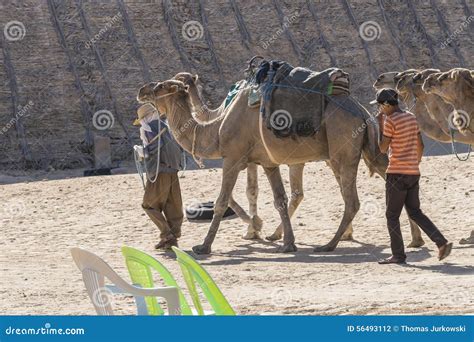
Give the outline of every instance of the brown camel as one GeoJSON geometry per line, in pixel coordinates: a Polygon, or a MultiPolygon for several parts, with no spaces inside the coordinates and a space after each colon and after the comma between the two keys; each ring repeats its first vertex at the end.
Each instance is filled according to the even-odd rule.
{"type": "Polygon", "coordinates": [[[424,104],[430,116],[450,139],[452,134],[455,141],[462,143],[472,143],[472,139],[474,138],[474,134],[468,135],[463,135],[457,130],[453,130],[453,126],[450,122],[452,118],[454,107],[450,104],[446,102],[439,96],[435,94],[427,93],[422,89],[423,85],[428,77],[439,72],[437,69],[426,69],[412,76],[408,75],[405,75],[399,78],[397,85],[397,89],[403,97],[406,94],[410,94],[415,97],[415,100],[424,104]]]}
{"type": "MultiPolygon", "coordinates": [[[[257,210],[258,186],[258,174],[257,165],[253,163],[248,163],[247,170],[247,187],[246,192],[249,203],[249,208],[250,218],[231,197],[229,205],[245,223],[249,224],[246,234],[242,237],[245,239],[259,239],[262,226],[262,220],[258,217],[257,210]]],[[[188,86],[188,90],[195,113],[194,117],[198,120],[204,122],[210,121],[224,114],[225,104],[225,100],[220,106],[215,109],[210,109],[204,102],[200,89],[202,89],[198,84],[198,75],[193,75],[187,72],[181,72],[172,77],[188,86]]],[[[304,164],[296,164],[294,165],[289,165],[289,174],[291,195],[288,209],[290,218],[291,218],[304,198],[303,187],[303,178],[304,164]]],[[[283,232],[283,225],[281,222],[273,234],[266,237],[267,240],[274,241],[281,239],[283,232]]],[[[340,240],[352,240],[352,224],[340,240]]],[[[255,115],[258,115],[258,108],[254,108],[255,115]]]]}
{"type": "Polygon", "coordinates": [[[462,68],[456,68],[446,72],[433,74],[426,78],[422,88],[426,93],[436,95],[440,97],[455,108],[452,122],[461,133],[472,138],[469,142],[474,143],[474,71],[462,68]]]}
{"type": "MultiPolygon", "coordinates": [[[[415,96],[409,87],[406,92],[402,94],[402,98],[408,107],[408,109],[415,114],[421,131],[429,137],[437,141],[444,142],[446,143],[451,141],[451,137],[443,131],[439,125],[432,119],[425,105],[421,101],[417,101],[415,96]]],[[[402,72],[389,72],[381,74],[376,81],[373,86],[377,90],[384,88],[396,88],[399,79],[404,76],[411,77],[422,70],[410,69],[402,72]]]]}
{"type": "MultiPolygon", "coordinates": [[[[420,70],[410,69],[399,73],[391,72],[380,75],[374,84],[374,88],[379,89],[385,87],[397,88],[404,102],[409,106],[409,110],[416,115],[421,131],[431,138],[444,143],[448,143],[452,141],[449,121],[453,108],[441,98],[432,94],[428,94],[422,90],[422,86],[427,77],[440,71],[437,69],[430,69],[420,70]]],[[[464,136],[456,131],[452,131],[454,140],[461,143],[470,143],[470,137],[464,136]]]]}
{"type": "MultiPolygon", "coordinates": [[[[334,172],[340,186],[345,205],[344,215],[335,236],[328,244],[315,249],[315,251],[329,251],[334,250],[359,208],[356,184],[357,169],[361,154],[372,172],[384,174],[387,164],[387,157],[379,153],[376,141],[377,129],[366,110],[351,98],[346,98],[346,105],[363,110],[359,116],[330,101],[325,109],[321,131],[314,137],[287,139],[278,138],[262,124],[260,115],[256,116],[247,105],[248,89],[242,90],[222,115],[207,123],[199,123],[192,115],[193,106],[186,86],[181,81],[169,80],[161,83],[149,83],[140,89],[138,96],[139,102],[150,102],[168,117],[169,123],[175,137],[182,147],[197,156],[210,159],[223,158],[223,176],[221,190],[215,206],[215,213],[209,231],[203,244],[192,248],[197,253],[209,253],[224,211],[228,203],[239,172],[252,162],[262,165],[269,180],[274,194],[275,204],[283,223],[283,246],[280,250],[284,252],[295,252],[294,237],[288,213],[286,196],[278,165],[283,164],[295,164],[318,160],[326,160],[334,172]],[[361,134],[352,134],[362,127],[361,134]]],[[[274,96],[278,95],[278,88],[274,96]]]]}

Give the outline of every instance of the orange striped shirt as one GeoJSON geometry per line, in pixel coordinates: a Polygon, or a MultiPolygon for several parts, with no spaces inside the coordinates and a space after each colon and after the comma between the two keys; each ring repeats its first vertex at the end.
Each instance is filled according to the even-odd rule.
{"type": "Polygon", "coordinates": [[[411,112],[397,112],[385,118],[383,135],[391,139],[389,150],[389,164],[386,173],[396,174],[420,175],[418,156],[418,135],[420,131],[416,118],[411,112]]]}

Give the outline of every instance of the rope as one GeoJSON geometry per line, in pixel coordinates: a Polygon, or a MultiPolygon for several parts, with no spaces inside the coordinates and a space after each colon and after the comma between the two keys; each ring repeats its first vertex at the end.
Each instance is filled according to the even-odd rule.
{"type": "Polygon", "coordinates": [[[158,138],[155,137],[152,141],[157,140],[157,160],[155,172],[155,177],[152,179],[149,175],[146,158],[145,160],[144,158],[145,173],[146,173],[147,180],[153,183],[157,180],[159,173],[160,156],[161,150],[161,121],[162,120],[158,119],[158,138]]]}
{"type": "Polygon", "coordinates": [[[467,161],[470,157],[470,155],[472,151],[472,146],[470,143],[469,147],[469,150],[467,155],[464,159],[459,156],[455,146],[454,135],[455,130],[451,128],[450,127],[451,139],[451,144],[453,152],[456,156],[459,161],[467,161]]]}
{"type": "Polygon", "coordinates": [[[201,169],[205,167],[205,166],[202,162],[201,158],[197,157],[196,158],[195,151],[196,135],[197,129],[199,125],[197,123],[193,130],[193,135],[192,148],[191,152],[194,160],[201,169]]]}

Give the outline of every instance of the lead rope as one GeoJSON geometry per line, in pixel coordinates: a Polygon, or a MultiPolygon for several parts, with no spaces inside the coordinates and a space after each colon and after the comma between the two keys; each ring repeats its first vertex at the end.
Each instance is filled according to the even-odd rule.
{"type": "Polygon", "coordinates": [[[157,180],[159,172],[160,157],[161,147],[161,121],[159,117],[158,120],[158,137],[156,141],[157,143],[157,162],[155,172],[155,177],[152,179],[148,172],[147,162],[146,159],[144,161],[145,171],[148,182],[149,180],[152,184],[153,183],[157,180]]]}
{"type": "Polygon", "coordinates": [[[459,161],[467,161],[470,157],[470,155],[472,151],[472,146],[470,143],[469,148],[469,150],[467,155],[464,159],[459,156],[455,146],[454,136],[455,130],[451,128],[450,127],[451,143],[451,144],[453,152],[456,156],[459,161]]]}
{"type": "Polygon", "coordinates": [[[197,123],[193,130],[193,135],[192,148],[191,153],[193,158],[196,163],[201,169],[205,167],[205,166],[202,161],[202,159],[196,156],[195,153],[195,146],[197,129],[199,125],[197,123]]]}

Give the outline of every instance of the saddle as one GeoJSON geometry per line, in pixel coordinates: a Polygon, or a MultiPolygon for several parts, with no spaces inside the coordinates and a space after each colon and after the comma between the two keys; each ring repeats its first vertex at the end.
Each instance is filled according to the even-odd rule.
{"type": "Polygon", "coordinates": [[[330,97],[340,95],[349,95],[349,75],[340,69],[336,68],[331,68],[318,72],[302,67],[294,67],[285,61],[268,61],[264,60],[260,64],[255,74],[255,83],[259,85],[262,95],[260,110],[268,129],[272,130],[277,137],[294,137],[298,136],[307,137],[316,134],[321,128],[322,117],[330,97]]]}

